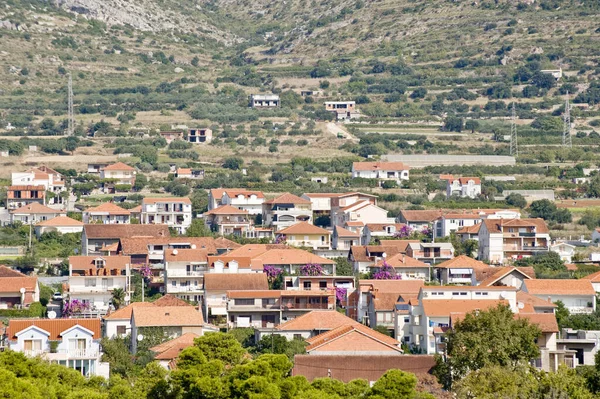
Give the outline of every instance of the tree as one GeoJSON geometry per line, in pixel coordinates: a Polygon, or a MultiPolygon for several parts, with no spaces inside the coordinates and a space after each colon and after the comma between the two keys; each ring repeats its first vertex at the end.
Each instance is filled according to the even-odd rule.
{"type": "Polygon", "coordinates": [[[410,98],[415,99],[423,98],[426,96],[427,92],[426,88],[420,87],[416,89],[411,93],[410,98]]]}
{"type": "Polygon", "coordinates": [[[527,206],[527,202],[525,198],[521,194],[517,193],[510,193],[505,199],[506,203],[509,205],[517,207],[521,209],[526,207],[527,206]]]}
{"type": "Polygon", "coordinates": [[[258,343],[256,349],[258,353],[267,354],[284,354],[291,360],[293,360],[296,354],[303,354],[306,352],[305,348],[307,344],[304,339],[294,339],[288,342],[287,338],[281,335],[276,335],[273,334],[269,335],[264,335],[258,343]]]}
{"type": "Polygon", "coordinates": [[[453,116],[448,116],[445,120],[443,128],[444,131],[448,131],[461,132],[463,128],[463,119],[459,117],[453,116]]]}
{"type": "Polygon", "coordinates": [[[354,275],[353,265],[350,262],[346,257],[338,257],[333,259],[336,263],[336,275],[343,276],[350,276],[354,275]]]}
{"type": "Polygon", "coordinates": [[[147,185],[148,181],[147,177],[143,174],[138,174],[136,175],[135,184],[133,185],[133,189],[137,191],[139,191],[141,190],[147,185]]]}
{"type": "Polygon", "coordinates": [[[208,237],[212,236],[211,230],[207,227],[202,219],[196,218],[192,220],[191,224],[186,231],[186,236],[191,237],[208,237]]]}
{"type": "Polygon", "coordinates": [[[544,253],[536,254],[530,257],[521,259],[515,262],[515,266],[533,266],[536,270],[536,272],[541,271],[566,271],[565,263],[561,259],[559,254],[553,251],[549,251],[544,253]]]}
{"type": "Polygon", "coordinates": [[[451,383],[459,380],[469,373],[480,369],[486,366],[496,366],[512,368],[525,364],[539,356],[539,349],[535,342],[541,333],[539,327],[532,325],[525,319],[515,319],[511,309],[505,305],[499,305],[495,308],[467,314],[464,319],[456,322],[446,336],[447,340],[447,364],[451,373],[451,383]]]}
{"type": "Polygon", "coordinates": [[[112,303],[114,307],[118,310],[121,306],[123,303],[125,299],[125,291],[121,288],[114,288],[112,294],[112,303]]]}
{"type": "Polygon", "coordinates": [[[516,398],[520,397],[525,398],[529,398],[536,397],[537,383],[534,373],[527,367],[518,367],[514,369],[503,367],[496,365],[487,366],[468,374],[465,378],[457,382],[453,389],[455,396],[459,398],[516,398]]]}
{"type": "Polygon", "coordinates": [[[532,79],[532,83],[536,86],[541,89],[550,89],[556,86],[556,80],[553,75],[549,73],[545,73],[538,71],[533,75],[532,79]]]}
{"type": "Polygon", "coordinates": [[[546,220],[554,221],[560,223],[567,223],[572,221],[572,216],[569,210],[565,208],[559,209],[555,206],[557,205],[547,199],[543,199],[536,201],[532,202],[529,208],[530,216],[535,218],[537,217],[546,220]]]}
{"type": "Polygon", "coordinates": [[[206,333],[206,334],[196,339],[193,345],[202,352],[207,359],[215,360],[219,360],[229,365],[239,364],[244,357],[245,351],[241,345],[235,337],[229,334],[221,333],[206,333]]]}
{"type": "Polygon", "coordinates": [[[477,130],[479,129],[480,125],[478,121],[469,119],[465,123],[465,129],[468,130],[470,130],[472,134],[473,133],[477,130]]]}
{"type": "Polygon", "coordinates": [[[388,399],[412,399],[416,398],[427,399],[435,399],[432,395],[421,393],[417,393],[416,389],[417,379],[414,374],[409,373],[394,369],[388,371],[375,383],[366,396],[367,398],[388,399]]]}
{"type": "Polygon", "coordinates": [[[242,158],[238,157],[229,157],[231,158],[226,158],[224,161],[223,167],[228,169],[237,170],[241,169],[244,164],[244,162],[242,158]]]}

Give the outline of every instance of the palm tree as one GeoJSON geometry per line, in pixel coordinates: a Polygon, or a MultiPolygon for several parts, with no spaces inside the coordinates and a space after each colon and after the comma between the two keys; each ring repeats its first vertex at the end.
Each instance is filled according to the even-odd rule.
{"type": "Polygon", "coordinates": [[[123,303],[125,299],[125,291],[121,288],[116,288],[113,290],[112,297],[112,302],[116,310],[120,308],[123,303]]]}

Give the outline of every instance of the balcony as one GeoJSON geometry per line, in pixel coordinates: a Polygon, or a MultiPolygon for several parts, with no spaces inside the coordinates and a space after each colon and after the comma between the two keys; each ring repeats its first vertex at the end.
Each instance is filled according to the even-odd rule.
{"type": "Polygon", "coordinates": [[[187,293],[202,294],[203,290],[200,285],[196,286],[176,286],[168,285],[166,289],[168,294],[169,293],[187,293]]]}
{"type": "Polygon", "coordinates": [[[522,245],[503,245],[503,250],[508,252],[515,251],[533,252],[540,251],[547,251],[550,249],[546,246],[542,246],[522,245]]]}
{"type": "Polygon", "coordinates": [[[283,308],[289,310],[325,310],[329,309],[329,305],[325,303],[313,304],[304,303],[284,302],[282,305],[283,308]]]}
{"type": "Polygon", "coordinates": [[[181,270],[167,270],[167,277],[202,277],[208,271],[208,267],[202,267],[202,268],[195,270],[191,271],[181,270]]]}
{"type": "Polygon", "coordinates": [[[451,284],[460,284],[471,283],[472,281],[471,277],[449,277],[448,279],[448,283],[451,284]]]}
{"type": "Polygon", "coordinates": [[[569,312],[573,314],[590,314],[594,312],[594,311],[593,307],[568,307],[569,312]]]}
{"type": "Polygon", "coordinates": [[[279,303],[272,304],[250,305],[236,305],[231,302],[228,305],[228,311],[234,312],[236,311],[243,312],[250,311],[248,312],[257,311],[272,310],[279,311],[280,307],[279,303]]]}

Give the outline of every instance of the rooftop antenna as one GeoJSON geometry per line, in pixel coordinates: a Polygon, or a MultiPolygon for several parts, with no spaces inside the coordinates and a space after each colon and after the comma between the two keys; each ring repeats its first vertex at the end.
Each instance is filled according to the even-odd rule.
{"type": "Polygon", "coordinates": [[[512,106],[511,128],[510,139],[510,155],[514,156],[518,156],[518,145],[517,138],[516,115],[515,104],[513,101],[512,106]]]}
{"type": "Polygon", "coordinates": [[[569,94],[567,90],[566,97],[565,108],[563,117],[564,119],[563,135],[562,140],[562,146],[572,148],[571,127],[570,111],[569,98],[569,94]]]}
{"type": "Polygon", "coordinates": [[[67,132],[68,136],[72,136],[74,133],[74,125],[73,102],[72,78],[71,73],[70,72],[68,75],[68,130],[67,132]]]}

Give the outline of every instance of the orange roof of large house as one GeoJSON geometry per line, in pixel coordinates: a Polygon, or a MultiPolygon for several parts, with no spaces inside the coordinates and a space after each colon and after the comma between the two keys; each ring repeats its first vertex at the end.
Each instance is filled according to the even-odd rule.
{"type": "Polygon", "coordinates": [[[360,234],[358,232],[354,232],[343,228],[344,227],[336,226],[335,225],[335,229],[339,237],[351,237],[356,238],[360,237],[360,234]]]}
{"type": "Polygon", "coordinates": [[[132,171],[136,169],[122,162],[117,162],[117,163],[109,165],[101,169],[103,170],[128,171],[132,171]]]}
{"type": "Polygon", "coordinates": [[[133,308],[132,319],[135,323],[136,327],[155,327],[198,326],[202,326],[204,322],[203,320],[202,313],[192,306],[153,306],[151,307],[137,307],[133,308]]]}
{"type": "Polygon", "coordinates": [[[410,170],[409,166],[401,162],[353,162],[353,170],[360,171],[367,171],[390,170],[395,170],[393,171],[402,170],[410,170]]]}
{"type": "MultiPolygon", "coordinates": [[[[332,330],[328,331],[306,340],[309,345],[307,346],[306,350],[309,351],[316,349],[323,345],[330,343],[341,337],[351,333],[358,333],[396,350],[403,351],[399,348],[400,342],[389,336],[374,330],[359,323],[342,325],[332,330]]],[[[354,352],[361,349],[356,347],[348,347],[347,352],[354,352]]]]}
{"type": "Polygon", "coordinates": [[[292,235],[292,234],[307,235],[328,235],[332,233],[325,229],[319,227],[307,222],[300,222],[295,224],[281,230],[277,232],[277,234],[292,235]]]}
{"type": "Polygon", "coordinates": [[[35,225],[38,226],[83,226],[84,224],[83,222],[76,220],[65,215],[59,215],[59,216],[40,222],[35,225]]]}
{"type": "Polygon", "coordinates": [[[479,310],[484,310],[498,306],[500,304],[508,304],[508,302],[504,300],[461,300],[457,299],[449,300],[439,300],[435,299],[433,300],[423,299],[421,302],[421,306],[423,306],[424,314],[430,317],[448,317],[453,313],[467,313],[479,310]]]}
{"type": "Polygon", "coordinates": [[[537,325],[541,329],[542,333],[558,333],[559,329],[556,317],[553,313],[518,313],[513,315],[517,319],[524,319],[529,320],[530,324],[537,325]]]}
{"type": "Polygon", "coordinates": [[[273,199],[263,202],[266,204],[274,204],[272,205],[279,204],[311,204],[311,200],[304,199],[290,193],[285,193],[273,199]]]}
{"type": "Polygon", "coordinates": [[[208,263],[208,251],[205,249],[168,249],[164,251],[164,257],[167,262],[189,262],[208,263]]]}
{"type": "Polygon", "coordinates": [[[253,258],[270,250],[275,249],[285,249],[289,247],[284,244],[247,244],[235,249],[228,254],[228,256],[235,257],[235,256],[248,257],[253,258]]]}
{"type": "Polygon", "coordinates": [[[364,280],[359,280],[359,285],[366,288],[366,290],[372,291],[376,291],[380,293],[393,293],[399,295],[403,295],[412,297],[416,297],[419,292],[424,286],[424,280],[384,280],[366,279],[364,280]]]}
{"type": "Polygon", "coordinates": [[[0,278],[5,277],[27,277],[26,275],[5,265],[0,265],[0,278]]]}
{"type": "Polygon", "coordinates": [[[30,204],[26,205],[14,210],[10,211],[13,214],[63,214],[66,212],[47,207],[47,206],[35,202],[30,204]]]}
{"type": "Polygon", "coordinates": [[[380,239],[379,242],[382,247],[393,247],[397,248],[398,252],[401,253],[406,253],[406,250],[410,243],[418,243],[421,241],[419,240],[384,240],[380,239]]]}
{"type": "Polygon", "coordinates": [[[241,299],[274,298],[280,298],[282,294],[282,290],[270,290],[233,290],[227,291],[227,297],[230,299],[241,299]]]}
{"type": "Polygon", "coordinates": [[[142,200],[142,204],[146,204],[167,203],[178,203],[191,204],[191,200],[187,197],[167,197],[163,198],[143,198],[142,200]]]}
{"type": "Polygon", "coordinates": [[[248,211],[229,205],[223,205],[221,206],[213,209],[204,213],[204,215],[247,215],[248,211]]]}
{"type": "Polygon", "coordinates": [[[19,293],[21,288],[25,288],[27,292],[34,292],[37,285],[38,281],[37,277],[32,277],[26,276],[22,277],[18,276],[12,277],[0,277],[0,293],[19,293]]]}
{"type": "Polygon", "coordinates": [[[91,213],[106,213],[116,215],[130,215],[130,210],[122,208],[111,202],[107,202],[99,205],[100,206],[89,208],[84,212],[91,213]]]}
{"type": "Polygon", "coordinates": [[[384,262],[391,266],[395,268],[429,268],[429,265],[419,260],[413,258],[404,254],[399,253],[394,256],[379,260],[376,264],[377,267],[383,267],[384,262]]]}
{"type": "Polygon", "coordinates": [[[9,320],[8,333],[9,340],[16,340],[16,334],[26,329],[31,326],[35,326],[49,333],[48,339],[52,341],[61,340],[61,333],[73,327],[78,325],[93,332],[93,339],[99,339],[102,337],[101,332],[101,321],[99,318],[73,319],[13,319],[9,320]]]}
{"type": "Polygon", "coordinates": [[[156,360],[169,360],[176,359],[183,350],[194,345],[194,341],[199,335],[192,333],[186,333],[171,340],[162,343],[156,346],[150,348],[150,350],[156,354],[154,358],[156,360]]]}
{"type": "Polygon", "coordinates": [[[348,317],[335,310],[314,310],[309,312],[277,326],[276,329],[282,331],[311,331],[315,330],[319,331],[332,330],[341,326],[347,325],[358,324],[356,320],[348,317]]]}
{"type": "Polygon", "coordinates": [[[107,272],[111,270],[122,270],[127,268],[127,266],[131,264],[131,257],[120,255],[118,256],[73,256],[69,257],[69,263],[72,270],[83,270],[92,273],[104,271],[107,272]],[[104,267],[96,267],[96,260],[104,260],[104,267]]]}
{"type": "Polygon", "coordinates": [[[516,297],[518,305],[522,304],[523,308],[519,306],[520,312],[535,312],[535,308],[554,308],[558,306],[553,303],[530,294],[523,291],[517,291],[517,295],[516,297]]]}
{"type": "Polygon", "coordinates": [[[168,226],[164,224],[86,224],[84,227],[85,234],[88,239],[109,239],[131,238],[142,237],[146,238],[169,237],[170,233],[168,226]]]}
{"type": "Polygon", "coordinates": [[[539,218],[527,218],[523,219],[484,219],[483,222],[490,233],[502,233],[502,227],[536,227],[536,233],[540,233],[544,234],[549,232],[548,227],[546,223],[543,219],[539,218]]]}
{"type": "Polygon", "coordinates": [[[470,226],[465,226],[460,229],[456,231],[456,234],[478,234],[481,227],[481,223],[477,223],[477,224],[470,226]]]}
{"type": "Polygon", "coordinates": [[[465,268],[482,269],[491,268],[488,264],[472,258],[465,255],[461,255],[441,263],[435,266],[435,268],[465,268]]]}
{"type": "Polygon", "coordinates": [[[130,320],[134,308],[139,307],[152,307],[155,305],[150,302],[133,302],[128,305],[117,310],[105,316],[103,320],[130,320]]]}
{"type": "Polygon", "coordinates": [[[152,237],[120,238],[121,250],[125,255],[144,254],[148,254],[149,249],[149,245],[158,245],[167,246],[171,245],[184,246],[189,246],[193,249],[206,249],[209,254],[216,254],[219,249],[237,248],[240,245],[226,239],[215,239],[211,237],[173,237],[156,236],[152,237]]]}
{"type": "Polygon", "coordinates": [[[234,256],[224,255],[216,255],[212,256],[208,256],[207,262],[209,267],[214,268],[216,262],[222,262],[225,268],[229,268],[231,262],[237,262],[238,269],[250,269],[252,265],[251,258],[249,257],[234,256]]]}
{"type": "Polygon", "coordinates": [[[440,179],[445,180],[447,180],[451,182],[457,180],[458,180],[460,184],[464,185],[467,184],[471,180],[476,184],[481,184],[481,182],[480,178],[476,177],[460,177],[456,178],[452,175],[440,175],[440,179]]]}
{"type": "Polygon", "coordinates": [[[229,274],[219,273],[210,273],[204,275],[204,286],[205,290],[229,291],[242,290],[269,290],[268,283],[266,274],[262,273],[233,273],[229,274]]]}
{"type": "Polygon", "coordinates": [[[526,273],[526,272],[515,267],[505,266],[507,267],[502,267],[492,268],[495,272],[484,280],[480,282],[479,286],[489,286],[493,285],[506,276],[514,271],[521,274],[525,280],[533,278],[526,273]]]}
{"type": "Polygon", "coordinates": [[[284,249],[273,249],[252,258],[254,260],[259,260],[264,265],[302,265],[311,263],[322,264],[322,265],[327,264],[332,265],[336,263],[334,260],[329,259],[318,256],[310,252],[294,248],[288,248],[284,249]]]}
{"type": "Polygon", "coordinates": [[[367,228],[372,232],[387,232],[386,228],[390,226],[394,226],[397,232],[398,231],[407,225],[400,223],[368,223],[364,225],[367,228]]]}
{"type": "Polygon", "coordinates": [[[189,307],[194,306],[187,302],[171,294],[166,294],[159,298],[153,302],[151,303],[155,306],[164,307],[181,306],[185,306],[189,307]]]}
{"type": "Polygon", "coordinates": [[[590,280],[586,279],[581,279],[577,280],[573,279],[533,279],[531,280],[525,280],[524,283],[527,292],[533,295],[563,295],[567,296],[574,295],[595,295],[595,291],[590,280]]]}
{"type": "Polygon", "coordinates": [[[401,214],[404,219],[409,222],[432,222],[444,214],[441,210],[402,210],[401,214]]]}
{"type": "Polygon", "coordinates": [[[46,189],[44,185],[10,185],[12,186],[8,186],[7,191],[44,191],[44,193],[46,189]]]}
{"type": "Polygon", "coordinates": [[[581,278],[584,279],[588,280],[592,282],[600,282],[600,271],[593,273],[588,275],[584,277],[581,278]]]}
{"type": "Polygon", "coordinates": [[[178,175],[183,174],[191,174],[192,172],[191,168],[178,168],[176,172],[178,175]]]}
{"type": "Polygon", "coordinates": [[[304,193],[303,195],[308,197],[311,198],[332,198],[339,197],[343,195],[342,193],[304,193]]]}

